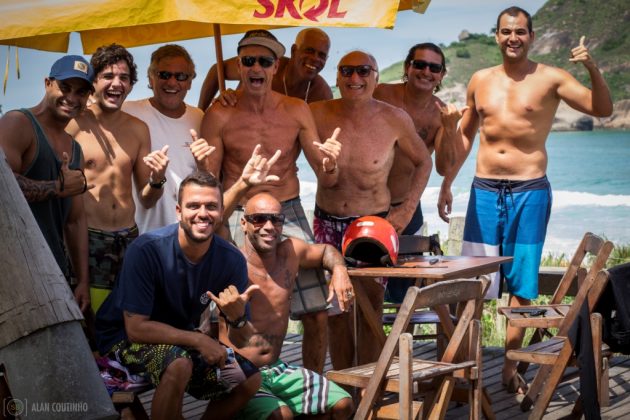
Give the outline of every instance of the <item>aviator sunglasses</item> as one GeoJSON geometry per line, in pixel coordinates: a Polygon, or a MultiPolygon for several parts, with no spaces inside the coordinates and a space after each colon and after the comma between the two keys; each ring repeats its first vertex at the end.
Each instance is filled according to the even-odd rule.
{"type": "Polygon", "coordinates": [[[285,219],[285,214],[261,213],[253,213],[255,214],[244,215],[245,220],[253,225],[258,228],[264,226],[269,220],[275,226],[279,226],[283,224],[285,219]]]}
{"type": "Polygon", "coordinates": [[[246,67],[253,67],[257,61],[261,67],[265,68],[269,68],[274,64],[275,60],[273,57],[267,56],[244,56],[240,58],[242,64],[246,67]]]}
{"type": "Polygon", "coordinates": [[[157,71],[156,73],[160,80],[168,80],[172,77],[174,77],[177,81],[181,82],[186,81],[189,79],[190,75],[186,73],[182,72],[157,71]]]}
{"type": "Polygon", "coordinates": [[[422,60],[414,60],[410,61],[410,63],[413,68],[419,70],[423,70],[428,67],[431,73],[441,73],[443,69],[443,65],[441,64],[433,63],[422,60]]]}
{"type": "Polygon", "coordinates": [[[367,77],[373,71],[377,72],[378,71],[369,65],[349,66],[351,65],[343,65],[338,67],[340,74],[344,77],[351,77],[356,70],[357,75],[361,77],[367,77]]]}

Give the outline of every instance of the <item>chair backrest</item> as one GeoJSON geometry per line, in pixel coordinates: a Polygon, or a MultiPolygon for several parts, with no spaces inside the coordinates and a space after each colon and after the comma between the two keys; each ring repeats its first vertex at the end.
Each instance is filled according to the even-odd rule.
{"type": "Polygon", "coordinates": [[[465,304],[464,309],[459,318],[455,329],[443,354],[441,362],[453,362],[458,351],[465,342],[464,338],[474,316],[478,302],[482,300],[489,280],[460,280],[442,281],[432,285],[421,288],[413,287],[409,288],[376,365],[372,376],[357,411],[357,418],[366,418],[378,395],[382,383],[389,369],[397,349],[400,335],[405,332],[412,315],[417,308],[442,307],[453,304],[465,304]]]}
{"type": "Polygon", "coordinates": [[[434,234],[429,236],[415,235],[399,235],[399,255],[410,254],[417,254],[430,253],[434,255],[443,255],[438,234],[434,234]]]}
{"type": "Polygon", "coordinates": [[[573,302],[567,313],[558,328],[557,336],[566,336],[578,315],[581,308],[587,299],[589,315],[604,289],[608,281],[609,275],[608,270],[602,269],[596,272],[589,270],[585,278],[580,286],[573,302]]]}
{"type": "MultiPolygon", "coordinates": [[[[577,276],[580,266],[585,263],[589,256],[593,257],[592,263],[587,275],[591,275],[594,278],[599,271],[603,268],[613,248],[612,242],[606,241],[593,233],[587,232],[582,239],[575,252],[565,273],[561,279],[555,292],[549,304],[559,304],[567,293],[573,281],[577,281],[577,276]]],[[[594,305],[594,299],[589,298],[589,302],[593,301],[594,305]]]]}

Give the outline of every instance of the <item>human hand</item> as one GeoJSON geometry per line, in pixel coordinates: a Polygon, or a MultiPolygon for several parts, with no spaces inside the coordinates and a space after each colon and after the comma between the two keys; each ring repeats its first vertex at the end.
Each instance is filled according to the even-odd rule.
{"type": "Polygon", "coordinates": [[[220,292],[218,297],[208,290],[206,293],[210,299],[216,303],[219,309],[230,321],[234,321],[242,317],[245,313],[245,306],[250,299],[253,292],[261,288],[257,285],[251,285],[241,295],[238,290],[234,285],[230,285],[229,287],[220,292]]]}
{"type": "Polygon", "coordinates": [[[59,185],[57,191],[57,196],[61,198],[81,194],[95,186],[94,184],[88,184],[85,176],[82,170],[78,169],[69,169],[69,157],[67,153],[63,151],[62,158],[62,162],[58,177],[59,185]]]}
{"type": "Polygon", "coordinates": [[[269,172],[281,155],[281,151],[278,149],[270,159],[264,158],[259,154],[261,148],[261,144],[257,144],[254,149],[250,158],[244,168],[241,178],[248,186],[260,185],[260,184],[268,182],[278,181],[279,177],[275,175],[268,175],[269,172]]]}
{"type": "Polygon", "coordinates": [[[227,349],[216,340],[204,334],[199,334],[197,338],[198,342],[195,347],[199,352],[202,358],[210,365],[217,365],[221,368],[225,368],[225,363],[227,359],[227,349]]]}
{"type": "Polygon", "coordinates": [[[581,36],[578,46],[572,49],[569,60],[574,63],[581,62],[586,66],[590,65],[594,66],[595,64],[592,59],[587,48],[584,43],[585,41],[585,36],[581,36]]]}
{"type": "Polygon", "coordinates": [[[340,309],[344,312],[349,311],[354,300],[354,292],[352,284],[347,273],[347,268],[340,266],[336,266],[331,275],[331,280],[329,286],[329,292],[327,302],[330,303],[336,294],[338,300],[340,309]]]}
{"type": "Polygon", "coordinates": [[[213,99],[212,104],[218,102],[225,107],[230,106],[234,107],[237,103],[238,99],[237,98],[236,91],[230,88],[221,91],[217,97],[213,99]]]}
{"type": "Polygon", "coordinates": [[[448,129],[456,130],[458,121],[462,118],[463,114],[469,109],[469,106],[465,106],[460,109],[457,108],[455,104],[449,103],[442,107],[438,101],[434,102],[436,107],[440,113],[440,117],[442,126],[448,129]]]}
{"type": "Polygon", "coordinates": [[[437,205],[440,218],[448,224],[450,220],[449,215],[451,214],[452,208],[453,197],[452,196],[451,188],[444,185],[442,185],[440,191],[437,205]]]}
{"type": "Polygon", "coordinates": [[[89,284],[87,281],[78,284],[74,289],[73,294],[76,302],[80,309],[83,314],[90,306],[90,301],[89,284]]]}
{"type": "Polygon", "coordinates": [[[195,129],[190,129],[190,133],[192,138],[192,142],[190,143],[189,147],[197,164],[202,163],[215,149],[215,147],[209,145],[204,138],[199,138],[197,133],[195,129]]]}
{"type": "Polygon", "coordinates": [[[399,235],[403,231],[411,219],[412,213],[410,213],[404,209],[404,204],[395,207],[391,207],[386,218],[396,231],[399,235]]]}
{"type": "Polygon", "coordinates": [[[323,143],[317,142],[313,142],[325,156],[322,161],[322,168],[323,172],[328,173],[334,173],[337,169],[337,160],[339,156],[341,149],[341,143],[337,139],[337,138],[341,130],[338,126],[333,132],[332,136],[323,143]]]}
{"type": "Polygon", "coordinates": [[[150,180],[154,183],[158,183],[165,179],[165,174],[169,161],[167,154],[169,147],[167,144],[161,150],[153,151],[143,158],[145,165],[151,169],[150,180]]]}

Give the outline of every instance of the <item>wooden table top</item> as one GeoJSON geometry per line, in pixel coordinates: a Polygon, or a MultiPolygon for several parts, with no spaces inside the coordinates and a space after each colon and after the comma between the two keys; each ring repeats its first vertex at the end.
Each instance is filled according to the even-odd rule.
{"type": "Polygon", "coordinates": [[[500,264],[512,261],[512,257],[455,256],[454,256],[400,256],[399,261],[400,267],[376,267],[348,268],[348,274],[352,277],[395,277],[422,278],[443,280],[447,280],[459,278],[468,278],[490,273],[497,271],[500,264]],[[430,263],[437,258],[439,258],[438,262],[430,263]]]}

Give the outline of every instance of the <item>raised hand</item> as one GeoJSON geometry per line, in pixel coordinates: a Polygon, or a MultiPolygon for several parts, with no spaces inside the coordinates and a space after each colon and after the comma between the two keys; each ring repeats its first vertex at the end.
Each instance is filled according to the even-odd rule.
{"type": "Polygon", "coordinates": [[[341,149],[341,143],[337,139],[337,138],[341,130],[338,126],[333,132],[332,136],[323,143],[313,142],[325,156],[322,161],[322,166],[323,172],[328,173],[332,173],[336,171],[337,167],[337,160],[339,156],[341,149]]]}
{"type": "Polygon", "coordinates": [[[585,40],[585,36],[582,36],[579,41],[579,45],[571,50],[569,61],[576,63],[581,62],[585,65],[594,65],[592,58],[589,53],[588,48],[584,45],[585,40]]]}
{"type": "Polygon", "coordinates": [[[94,188],[95,184],[88,184],[84,174],[82,170],[69,168],[69,157],[67,153],[63,151],[62,158],[62,162],[58,179],[59,184],[57,197],[67,197],[81,194],[89,189],[94,188]]]}
{"type": "Polygon", "coordinates": [[[254,149],[250,158],[244,168],[241,177],[244,182],[249,186],[253,186],[268,182],[278,181],[279,177],[275,175],[268,175],[273,165],[274,165],[281,155],[281,151],[277,150],[273,156],[269,159],[263,157],[260,154],[261,145],[257,144],[254,149]]]}
{"type": "Polygon", "coordinates": [[[202,164],[209,155],[215,150],[215,146],[210,146],[205,139],[199,138],[197,133],[195,129],[190,129],[190,133],[192,138],[192,142],[190,143],[189,147],[196,161],[197,165],[202,164]]]}
{"type": "Polygon", "coordinates": [[[208,290],[206,293],[211,300],[215,302],[220,310],[229,320],[234,321],[242,317],[245,313],[245,306],[250,299],[253,292],[261,288],[257,285],[252,285],[241,294],[234,285],[230,285],[229,287],[220,292],[218,297],[208,290]]]}
{"type": "Polygon", "coordinates": [[[440,113],[441,122],[443,127],[448,128],[455,130],[458,122],[469,108],[468,106],[465,106],[460,109],[457,108],[455,104],[446,104],[443,108],[437,100],[434,104],[440,113]]]}
{"type": "Polygon", "coordinates": [[[151,182],[158,183],[165,178],[165,174],[169,161],[167,154],[169,147],[167,144],[162,149],[152,152],[143,158],[144,164],[152,170],[150,176],[151,182]]]}
{"type": "Polygon", "coordinates": [[[218,102],[225,107],[230,106],[234,107],[238,101],[236,91],[232,89],[228,88],[227,90],[221,91],[217,97],[212,101],[212,104],[218,102]]]}

